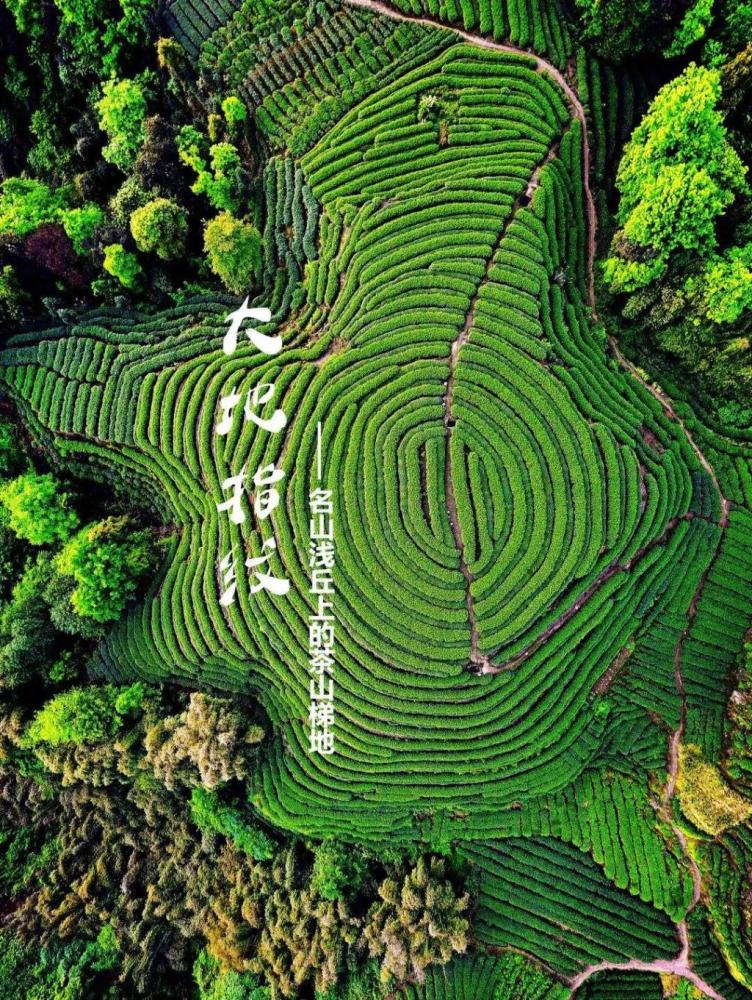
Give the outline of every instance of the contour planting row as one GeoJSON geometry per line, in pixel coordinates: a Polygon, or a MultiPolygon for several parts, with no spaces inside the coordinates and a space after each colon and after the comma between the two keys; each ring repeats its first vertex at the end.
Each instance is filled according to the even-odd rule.
{"type": "Polygon", "coordinates": [[[394,7],[409,15],[429,17],[499,41],[505,40],[524,48],[530,48],[542,55],[546,56],[562,69],[573,46],[565,12],[557,0],[393,0],[394,7]]]}
{"type": "Polygon", "coordinates": [[[195,302],[155,318],[103,315],[66,333],[94,382],[81,382],[61,332],[17,346],[4,376],[28,413],[70,454],[105,460],[126,480],[150,480],[178,533],[153,600],[129,614],[98,651],[94,667],[101,677],[167,679],[257,691],[275,726],[251,791],[263,814],[288,829],[380,841],[415,838],[414,810],[467,811],[467,834],[493,810],[565,788],[598,758],[615,725],[591,692],[632,637],[648,632],[666,601],[664,580],[695,576],[691,548],[694,456],[646,395],[609,364],[583,304],[585,235],[577,217],[582,198],[578,133],[558,87],[526,60],[457,44],[361,102],[296,167],[274,160],[265,176],[268,218],[265,241],[283,278],[272,301],[286,348],[270,359],[243,338],[231,358],[220,351],[229,302],[195,302]],[[336,755],[311,756],[308,745],[309,503],[319,421],[323,430],[325,479],[334,491],[337,556],[336,755]],[[217,510],[225,477],[275,462],[286,472],[279,508],[260,526],[246,505],[247,522],[237,527],[217,510]],[[223,610],[217,562],[231,550],[240,559],[261,552],[261,528],[278,542],[273,572],[291,579],[289,596],[252,595],[241,560],[236,603],[223,610]],[[215,435],[220,398],[233,388],[242,393],[270,381],[290,423],[280,435],[262,432],[238,411],[230,435],[215,435]],[[511,554],[509,573],[523,558],[535,579],[522,631],[495,594],[505,578],[482,590],[497,562],[511,554]],[[519,653],[519,663],[493,677],[468,674],[473,638],[465,563],[482,652],[519,653]],[[293,261],[306,296],[284,295],[293,261]],[[576,507],[577,517],[555,513],[561,497],[576,507]],[[602,475],[601,483],[580,468],[592,462],[602,475]],[[309,259],[318,223],[320,257],[309,259]],[[69,399],[88,392],[86,407],[69,399]],[[574,545],[582,567],[566,555],[574,545]]]}
{"type": "Polygon", "coordinates": [[[678,948],[675,931],[668,917],[610,884],[593,861],[574,848],[549,838],[529,837],[462,846],[462,854],[479,867],[482,877],[476,923],[477,934],[482,942],[498,947],[514,947],[533,954],[550,968],[570,976],[589,964],[602,961],[623,962],[637,956],[642,960],[673,957],[678,948]]]}
{"type": "Polygon", "coordinates": [[[496,957],[480,954],[456,957],[442,967],[430,966],[422,983],[408,986],[399,994],[407,1000],[568,1000],[569,990],[533,964],[526,956],[513,952],[506,952],[496,957]]]}
{"type": "Polygon", "coordinates": [[[232,17],[233,13],[241,6],[242,0],[167,0],[164,10],[164,16],[168,29],[193,57],[197,56],[203,43],[208,38],[232,17]]]}
{"type": "Polygon", "coordinates": [[[249,85],[243,85],[244,97],[255,106],[254,121],[275,148],[286,148],[295,157],[305,153],[352,107],[369,94],[390,83],[414,66],[421,64],[452,42],[451,33],[396,21],[367,21],[363,30],[334,55],[312,52],[312,45],[307,46],[312,67],[280,86],[261,67],[251,76],[256,90],[252,92],[249,85]]]}
{"type": "Polygon", "coordinates": [[[750,609],[749,596],[752,589],[752,514],[743,510],[732,510],[716,557],[710,565],[687,638],[681,649],[681,663],[688,710],[686,740],[702,745],[708,759],[717,759],[721,752],[723,722],[729,690],[729,674],[736,662],[750,623],[750,609]]]}

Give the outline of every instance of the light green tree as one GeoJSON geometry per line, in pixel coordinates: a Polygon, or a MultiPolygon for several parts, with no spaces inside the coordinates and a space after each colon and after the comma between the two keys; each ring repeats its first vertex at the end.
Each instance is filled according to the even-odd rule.
{"type": "Polygon", "coordinates": [[[154,564],[155,554],[151,535],[148,530],[134,531],[127,517],[105,519],[85,527],[69,540],[56,559],[56,567],[61,574],[73,577],[76,584],[71,596],[71,603],[76,613],[102,623],[115,620],[119,617],[128,601],[135,595],[139,581],[154,564]]]}
{"type": "Polygon", "coordinates": [[[153,252],[163,259],[171,259],[179,255],[184,248],[188,228],[185,210],[176,203],[166,198],[156,198],[134,211],[130,219],[130,229],[138,249],[147,252],[153,252]]]}
{"type": "Polygon", "coordinates": [[[253,226],[235,219],[229,212],[224,212],[207,223],[204,232],[204,247],[212,270],[221,280],[230,291],[240,294],[248,290],[256,281],[261,267],[261,238],[257,229],[253,226]]]}
{"type": "Polygon", "coordinates": [[[40,474],[28,472],[11,480],[0,488],[0,501],[8,512],[9,524],[14,533],[34,545],[44,545],[66,540],[78,524],[78,515],[71,507],[69,494],[52,474],[40,474]]]}
{"type": "Polygon", "coordinates": [[[716,247],[716,221],[745,185],[745,167],[730,143],[718,104],[721,96],[719,72],[691,64],[681,75],[662,88],[630,140],[618,170],[617,184],[621,197],[618,215],[621,230],[617,233],[604,269],[607,280],[615,291],[634,291],[663,276],[673,253],[684,250],[708,256],[716,247]]]}
{"type": "Polygon", "coordinates": [[[103,95],[96,105],[100,127],[107,133],[109,140],[103,151],[103,158],[126,172],[133,166],[137,155],[146,137],[147,102],[143,87],[139,81],[132,79],[108,80],[103,87],[103,95]]]}
{"type": "Polygon", "coordinates": [[[136,255],[126,250],[122,244],[116,243],[105,246],[103,266],[104,270],[119,280],[124,287],[131,289],[135,287],[142,272],[141,266],[136,255]]]}

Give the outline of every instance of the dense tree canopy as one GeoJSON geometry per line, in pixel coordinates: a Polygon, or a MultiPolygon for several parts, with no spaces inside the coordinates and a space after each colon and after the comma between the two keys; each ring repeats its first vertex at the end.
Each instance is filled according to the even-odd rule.
{"type": "Polygon", "coordinates": [[[22,475],[0,487],[0,500],[7,512],[11,529],[21,538],[29,541],[34,545],[45,545],[68,538],[79,522],[78,516],[71,506],[71,498],[53,475],[30,472],[22,475]]]}
{"type": "Polygon", "coordinates": [[[720,216],[744,187],[745,168],[729,140],[719,106],[721,95],[719,72],[691,64],[684,73],[663,88],[631,138],[616,175],[620,198],[618,218],[621,226],[605,268],[606,277],[616,290],[634,291],[664,276],[672,253],[690,250],[706,257],[717,245],[716,225],[720,216]]]}
{"type": "Polygon", "coordinates": [[[236,219],[228,212],[223,212],[208,223],[204,232],[204,243],[210,266],[229,290],[237,294],[247,292],[253,285],[261,264],[261,237],[255,227],[236,219]]]}

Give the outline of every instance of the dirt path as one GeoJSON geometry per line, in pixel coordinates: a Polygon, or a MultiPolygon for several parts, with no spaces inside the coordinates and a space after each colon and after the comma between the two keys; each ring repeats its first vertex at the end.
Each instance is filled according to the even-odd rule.
{"type": "MultiPolygon", "coordinates": [[[[671,805],[677,782],[679,750],[686,722],[686,699],[681,666],[683,651],[709,571],[719,552],[723,533],[728,524],[730,503],[723,493],[713,467],[674,408],[672,401],[661,388],[650,383],[623,354],[615,338],[609,334],[608,344],[619,364],[655,398],[660,402],[665,414],[678,425],[703,468],[711,478],[720,500],[720,519],[721,537],[709,567],[699,582],[687,613],[687,624],[678,641],[674,659],[675,683],[681,703],[680,723],[669,739],[667,779],[660,811],[669,823],[683,850],[693,879],[693,895],[689,911],[700,901],[702,889],[701,873],[689,850],[685,835],[671,819],[671,805]]],[[[582,129],[583,186],[587,219],[588,302],[594,322],[599,323],[595,290],[595,259],[597,240],[597,212],[590,184],[591,155],[586,113],[578,95],[559,70],[540,56],[512,44],[497,42],[447,24],[430,17],[403,13],[378,0],[343,0],[348,4],[361,7],[390,18],[448,30],[462,40],[485,49],[523,56],[531,60],[538,71],[547,75],[559,86],[582,129]]],[[[587,967],[570,981],[573,998],[584,983],[596,973],[608,970],[634,970],[656,973],[670,973],[685,978],[713,1000],[724,1000],[721,994],[694,973],[690,964],[688,931],[686,919],[676,924],[681,948],[676,959],[647,962],[636,960],[625,963],[599,963],[587,967]]],[[[472,308],[467,321],[452,350],[450,385],[447,392],[448,414],[459,351],[469,335],[472,308]]],[[[452,497],[450,516],[456,539],[461,540],[451,484],[446,495],[452,497]]],[[[564,615],[558,627],[582,605],[581,600],[564,615]]],[[[477,626],[474,627],[474,648],[477,653],[477,626]]],[[[480,667],[485,671],[490,670],[487,659],[480,667]]]]}

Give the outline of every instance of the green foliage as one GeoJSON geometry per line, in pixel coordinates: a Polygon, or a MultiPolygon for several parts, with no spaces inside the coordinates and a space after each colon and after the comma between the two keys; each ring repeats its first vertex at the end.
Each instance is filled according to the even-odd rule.
{"type": "Polygon", "coordinates": [[[713,14],[714,0],[694,0],[676,30],[669,46],[665,49],[664,55],[669,58],[679,57],[692,45],[704,37],[712,20],[713,14]]]}
{"type": "Polygon", "coordinates": [[[121,225],[128,223],[131,216],[135,211],[149,203],[153,196],[144,189],[139,178],[134,174],[128,176],[110,200],[109,208],[114,220],[121,225]]]}
{"type": "Polygon", "coordinates": [[[141,705],[144,695],[143,685],[135,684],[124,689],[111,685],[72,688],[53,697],[37,712],[24,735],[24,745],[31,748],[44,743],[53,747],[66,744],[81,745],[92,745],[110,740],[120,731],[128,717],[141,705]]]}
{"type": "Polygon", "coordinates": [[[626,0],[575,0],[582,25],[584,38],[592,44],[598,54],[610,61],[619,62],[629,56],[637,54],[655,43],[659,28],[656,10],[657,5],[651,0],[637,0],[633,2],[626,0]]]}
{"type": "Polygon", "coordinates": [[[0,606],[0,689],[12,689],[27,683],[43,673],[53,649],[55,635],[50,625],[44,590],[50,573],[49,558],[45,555],[27,567],[21,578],[13,587],[11,599],[0,606]]]}
{"type": "Polygon", "coordinates": [[[361,848],[356,845],[329,839],[320,843],[314,850],[314,865],[312,879],[312,886],[325,899],[333,900],[355,895],[362,886],[369,873],[369,861],[361,848]]]}
{"type": "Polygon", "coordinates": [[[69,209],[62,213],[61,219],[64,230],[70,239],[76,252],[80,255],[86,253],[85,241],[91,238],[95,230],[105,219],[104,213],[100,207],[92,203],[87,203],[81,207],[69,209]]]}
{"type": "Polygon", "coordinates": [[[249,290],[257,279],[261,266],[261,237],[254,226],[237,220],[228,212],[224,212],[207,223],[204,232],[204,247],[212,270],[230,291],[240,294],[249,290]]]}
{"type": "Polygon", "coordinates": [[[16,428],[13,422],[5,417],[0,417],[0,478],[18,470],[23,463],[23,454],[21,450],[16,428]]]}
{"type": "Polygon", "coordinates": [[[43,182],[31,178],[11,177],[3,181],[0,187],[0,232],[6,233],[16,236],[24,236],[38,228],[42,224],[57,221],[66,203],[64,193],[60,191],[53,191],[43,182]]]}
{"type": "MultiPolygon", "coordinates": [[[[249,173],[244,168],[238,148],[230,142],[217,142],[210,145],[205,136],[193,126],[187,125],[182,127],[176,141],[180,159],[198,174],[191,190],[195,193],[205,195],[212,206],[220,211],[236,214],[244,208],[249,173]]],[[[228,98],[230,111],[229,122],[236,127],[244,120],[239,115],[238,106],[245,111],[244,105],[236,98],[228,98]]]]}
{"type": "Polygon", "coordinates": [[[150,0],[118,0],[117,6],[104,0],[53,0],[61,15],[60,30],[60,42],[71,50],[79,73],[93,73],[101,77],[109,77],[117,72],[127,51],[146,42],[152,7],[150,0]]]}
{"type": "Polygon", "coordinates": [[[681,250],[707,255],[716,247],[716,221],[744,187],[745,167],[730,144],[718,104],[720,97],[719,73],[692,64],[681,75],[662,88],[628,144],[616,178],[621,197],[618,217],[621,227],[603,272],[614,290],[631,291],[642,287],[664,275],[672,253],[681,250]]]}
{"type": "Polygon", "coordinates": [[[167,260],[176,257],[183,251],[188,229],[186,214],[184,209],[176,203],[166,198],[156,198],[134,211],[130,219],[130,229],[138,249],[144,252],[154,252],[161,258],[167,260]]]}
{"type": "Polygon", "coordinates": [[[54,747],[61,744],[96,744],[112,739],[119,729],[120,721],[114,710],[115,690],[109,686],[100,688],[95,687],[75,688],[60,694],[52,699],[36,714],[25,735],[26,746],[31,747],[44,742],[54,747]]]}
{"type": "Polygon", "coordinates": [[[513,952],[505,952],[500,959],[498,972],[499,978],[493,1000],[516,1000],[523,997],[527,1000],[568,1000],[571,991],[562,984],[557,982],[531,962],[526,956],[513,952]]]}
{"type": "Polygon", "coordinates": [[[52,474],[40,474],[28,472],[8,482],[0,488],[0,501],[8,512],[10,526],[17,536],[35,545],[45,545],[68,539],[79,522],[78,514],[70,506],[71,497],[52,474]]]}
{"type": "Polygon", "coordinates": [[[100,128],[107,133],[109,140],[102,153],[104,158],[126,172],[133,166],[137,155],[146,138],[147,103],[143,85],[136,79],[108,80],[103,86],[101,99],[96,104],[100,128]]]}
{"type": "Polygon", "coordinates": [[[106,925],[94,941],[79,938],[65,943],[56,940],[41,949],[36,941],[25,945],[8,930],[0,933],[0,994],[4,1000],[90,1000],[95,996],[114,998],[118,995],[105,992],[106,988],[99,979],[99,974],[111,971],[114,967],[118,954],[111,930],[106,925]]]}
{"type": "Polygon", "coordinates": [[[58,845],[54,837],[40,841],[34,830],[26,825],[14,830],[0,830],[0,892],[5,897],[13,897],[20,893],[33,890],[40,880],[44,878],[46,871],[57,862],[58,845]]]}
{"type": "Polygon", "coordinates": [[[15,267],[3,264],[0,268],[0,323],[7,329],[11,328],[21,319],[23,302],[29,298],[20,285],[15,267]]]}
{"type": "Polygon", "coordinates": [[[730,698],[728,716],[726,727],[726,771],[733,779],[748,788],[752,785],[752,644],[747,643],[739,666],[736,687],[730,698]]]}
{"type": "Polygon", "coordinates": [[[248,117],[248,112],[244,103],[236,95],[231,95],[222,100],[222,112],[229,126],[233,127],[241,125],[247,121],[248,117]]]}
{"type": "Polygon", "coordinates": [[[204,948],[197,957],[193,967],[193,973],[198,992],[198,1000],[270,1000],[271,994],[269,987],[261,987],[256,975],[222,970],[218,962],[204,948]]]}
{"type": "Polygon", "coordinates": [[[200,787],[193,789],[190,802],[192,819],[200,829],[217,833],[231,840],[237,848],[256,860],[267,860],[274,856],[276,844],[261,828],[244,818],[242,809],[221,803],[217,793],[208,791],[200,787]]]}
{"type": "Polygon", "coordinates": [[[126,250],[122,244],[114,243],[105,247],[104,254],[103,267],[106,272],[116,278],[125,288],[132,289],[136,287],[143,271],[136,255],[126,250]]]}
{"type": "Polygon", "coordinates": [[[732,247],[724,256],[716,256],[710,260],[700,279],[690,279],[686,289],[691,293],[697,293],[701,298],[701,311],[707,319],[716,324],[733,324],[739,321],[742,316],[752,310],[752,242],[743,247],[732,247]]]}
{"type": "Polygon", "coordinates": [[[116,620],[136,592],[139,581],[154,565],[155,555],[151,533],[147,530],[135,531],[127,517],[109,518],[83,528],[68,542],[56,559],[56,566],[61,574],[73,576],[76,585],[71,598],[72,606],[77,613],[101,623],[116,620]]]}
{"type": "Polygon", "coordinates": [[[0,231],[16,236],[25,236],[47,223],[60,223],[70,239],[77,254],[85,254],[84,242],[104,220],[104,212],[91,201],[79,207],[69,207],[70,192],[66,188],[51,189],[41,181],[12,176],[2,183],[0,190],[0,231]]]}

